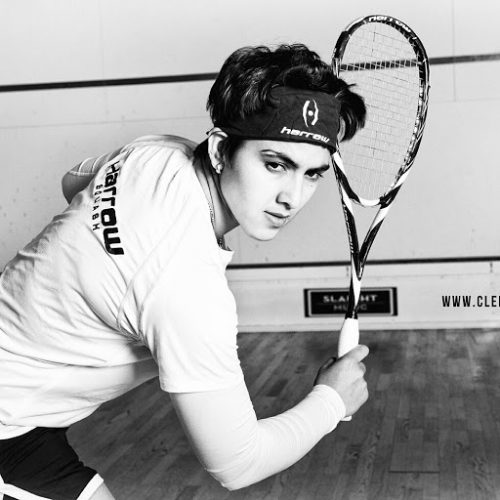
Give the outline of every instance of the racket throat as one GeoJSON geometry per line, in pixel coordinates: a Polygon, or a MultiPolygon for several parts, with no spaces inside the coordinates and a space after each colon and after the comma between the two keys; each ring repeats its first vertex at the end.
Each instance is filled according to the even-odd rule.
{"type": "Polygon", "coordinates": [[[362,269],[359,263],[355,262],[353,258],[351,272],[351,281],[349,290],[348,305],[346,314],[345,318],[356,319],[358,318],[358,311],[360,299],[361,291],[361,287],[362,269]]]}
{"type": "Polygon", "coordinates": [[[354,311],[346,313],[345,318],[346,319],[353,319],[358,320],[358,313],[357,311],[354,311]]]}

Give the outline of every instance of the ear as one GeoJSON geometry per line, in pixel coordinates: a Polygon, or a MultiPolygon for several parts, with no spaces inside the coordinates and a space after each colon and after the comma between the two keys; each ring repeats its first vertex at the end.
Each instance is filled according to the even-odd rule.
{"type": "Polygon", "coordinates": [[[343,118],[340,118],[339,130],[337,136],[337,142],[339,143],[343,141],[345,135],[346,129],[346,124],[343,118]]]}
{"type": "Polygon", "coordinates": [[[208,153],[211,163],[214,168],[224,163],[224,159],[220,151],[221,150],[220,146],[223,140],[224,140],[228,137],[227,134],[220,129],[215,127],[209,132],[208,141],[208,153]]]}

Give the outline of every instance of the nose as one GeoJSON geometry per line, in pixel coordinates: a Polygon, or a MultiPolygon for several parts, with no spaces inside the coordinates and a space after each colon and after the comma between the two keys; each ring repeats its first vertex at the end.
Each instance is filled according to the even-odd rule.
{"type": "Polygon", "coordinates": [[[293,211],[299,208],[302,200],[303,182],[302,177],[298,175],[296,176],[290,176],[280,191],[277,198],[277,202],[285,206],[287,210],[293,211]]]}

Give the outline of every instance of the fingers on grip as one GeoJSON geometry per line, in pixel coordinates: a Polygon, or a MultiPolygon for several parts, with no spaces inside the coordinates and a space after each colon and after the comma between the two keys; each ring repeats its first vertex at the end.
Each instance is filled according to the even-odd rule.
{"type": "Polygon", "coordinates": [[[345,357],[352,357],[355,361],[359,362],[368,356],[369,352],[369,348],[367,346],[363,345],[358,345],[345,354],[345,357]]]}

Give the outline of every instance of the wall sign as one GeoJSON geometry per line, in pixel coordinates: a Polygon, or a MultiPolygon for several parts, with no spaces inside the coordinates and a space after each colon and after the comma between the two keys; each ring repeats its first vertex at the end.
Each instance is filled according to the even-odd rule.
{"type": "MultiPolygon", "coordinates": [[[[311,317],[346,315],[348,296],[348,289],[329,288],[316,289],[304,289],[305,309],[305,317],[311,317]]],[[[360,301],[360,305],[358,310],[358,314],[373,315],[397,316],[397,291],[396,287],[388,287],[386,288],[363,288],[361,292],[360,301]]]]}

